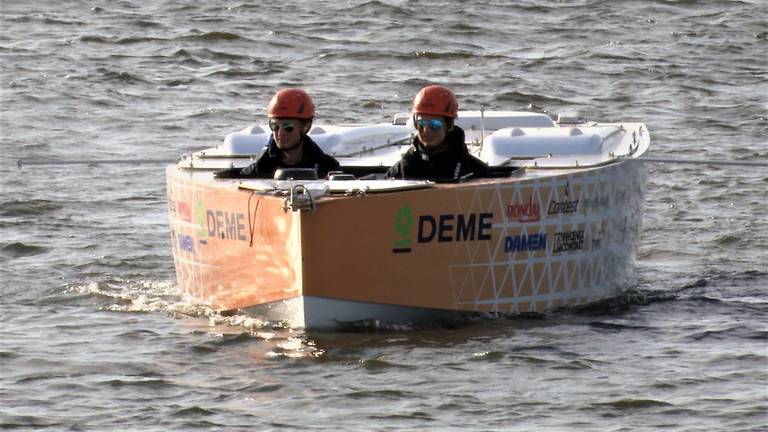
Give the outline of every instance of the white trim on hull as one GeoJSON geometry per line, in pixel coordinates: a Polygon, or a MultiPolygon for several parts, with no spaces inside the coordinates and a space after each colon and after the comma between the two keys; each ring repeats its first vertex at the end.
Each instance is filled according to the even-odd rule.
{"type": "Polygon", "coordinates": [[[475,313],[470,311],[456,311],[382,304],[334,299],[310,296],[300,296],[247,308],[241,311],[250,316],[260,317],[273,322],[285,322],[292,328],[297,328],[317,330],[330,330],[342,328],[352,323],[367,321],[385,323],[423,323],[447,317],[465,315],[475,313]]]}
{"type": "MultiPolygon", "coordinates": [[[[273,322],[283,322],[293,329],[329,330],[348,328],[352,324],[364,322],[375,328],[381,324],[394,325],[424,324],[447,318],[466,316],[484,312],[467,310],[445,310],[334,299],[311,296],[299,296],[288,299],[250,307],[240,311],[247,315],[261,318],[273,322]]],[[[498,299],[507,304],[546,302],[551,305],[548,310],[558,309],[555,301],[560,300],[562,304],[576,306],[620,296],[627,284],[611,287],[604,286],[600,287],[595,286],[566,293],[554,293],[542,295],[520,296],[513,299],[498,299]],[[575,303],[576,298],[586,299],[586,301],[575,303]]],[[[502,314],[532,313],[524,310],[515,309],[498,312],[502,314]]]]}

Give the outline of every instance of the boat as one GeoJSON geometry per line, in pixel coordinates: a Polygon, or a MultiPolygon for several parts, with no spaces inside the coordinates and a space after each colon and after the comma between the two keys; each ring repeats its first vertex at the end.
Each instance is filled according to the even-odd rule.
{"type": "Polygon", "coordinates": [[[263,150],[271,133],[265,123],[228,134],[220,144],[182,157],[165,169],[174,262],[178,283],[185,299],[203,303],[218,311],[237,311],[303,329],[332,329],[358,322],[417,322],[458,314],[496,313],[503,314],[543,313],[562,307],[584,305],[621,296],[634,282],[634,263],[641,231],[646,175],[643,163],[632,163],[649,149],[650,133],[640,122],[587,122],[565,116],[555,119],[540,111],[460,111],[456,124],[464,129],[469,150],[491,166],[491,177],[449,182],[384,178],[385,170],[398,161],[416,133],[409,114],[397,114],[391,123],[342,125],[314,124],[308,135],[341,163],[342,170],[319,180],[312,170],[278,170],[272,178],[241,178],[225,175],[253,163],[263,150]]]}

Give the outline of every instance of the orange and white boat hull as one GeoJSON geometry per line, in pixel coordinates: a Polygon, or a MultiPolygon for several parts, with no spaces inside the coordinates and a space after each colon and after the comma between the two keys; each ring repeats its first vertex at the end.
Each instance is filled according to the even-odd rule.
{"type": "MultiPolygon", "coordinates": [[[[319,196],[311,202],[315,209],[291,210],[287,196],[264,188],[263,181],[214,180],[210,173],[185,171],[174,165],[166,169],[174,256],[180,289],[188,296],[220,310],[244,309],[272,319],[286,320],[296,327],[333,327],[342,322],[363,320],[406,321],[453,312],[541,313],[560,306],[583,304],[616,296],[632,283],[633,267],[641,229],[645,178],[644,165],[626,160],[579,169],[532,170],[523,175],[453,184],[440,184],[418,189],[319,196]]],[[[294,182],[310,189],[312,182],[294,182]]]]}

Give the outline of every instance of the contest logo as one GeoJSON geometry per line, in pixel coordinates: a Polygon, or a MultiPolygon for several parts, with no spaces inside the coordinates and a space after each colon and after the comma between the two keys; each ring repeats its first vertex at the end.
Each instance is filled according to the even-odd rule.
{"type": "Polygon", "coordinates": [[[561,201],[550,201],[547,211],[547,215],[572,214],[578,212],[579,203],[579,199],[573,200],[570,199],[570,185],[567,181],[564,190],[564,194],[565,198],[561,201]]]}

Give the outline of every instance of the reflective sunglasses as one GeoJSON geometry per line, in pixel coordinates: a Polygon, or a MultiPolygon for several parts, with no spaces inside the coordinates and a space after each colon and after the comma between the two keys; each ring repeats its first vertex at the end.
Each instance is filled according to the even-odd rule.
{"type": "Polygon", "coordinates": [[[280,125],[273,121],[269,121],[269,128],[274,132],[278,132],[282,128],[284,132],[289,133],[294,132],[292,131],[296,128],[295,127],[294,123],[290,123],[290,122],[280,125]]]}
{"type": "Polygon", "coordinates": [[[423,130],[428,126],[431,130],[440,130],[443,126],[443,122],[439,119],[426,120],[424,119],[418,119],[416,123],[418,129],[423,130]]]}

